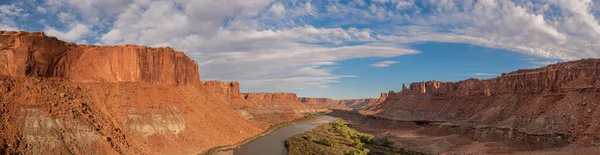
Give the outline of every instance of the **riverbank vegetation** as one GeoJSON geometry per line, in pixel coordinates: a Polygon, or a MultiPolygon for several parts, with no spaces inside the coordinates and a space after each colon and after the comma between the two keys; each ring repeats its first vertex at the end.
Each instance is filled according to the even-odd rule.
{"type": "Polygon", "coordinates": [[[239,146],[249,142],[255,139],[270,133],[278,129],[289,125],[298,123],[323,117],[324,113],[326,112],[317,112],[315,113],[305,113],[303,117],[295,119],[295,120],[287,122],[284,122],[276,124],[270,125],[269,128],[264,131],[260,134],[256,135],[245,140],[232,145],[214,147],[207,150],[202,153],[199,154],[202,155],[211,155],[215,154],[220,151],[224,151],[231,150],[239,146]]]}
{"type": "Polygon", "coordinates": [[[359,132],[347,126],[343,119],[338,118],[335,122],[320,126],[301,134],[296,135],[286,140],[285,144],[288,149],[288,154],[291,155],[365,155],[369,154],[382,155],[394,154],[409,155],[421,155],[422,153],[406,150],[401,148],[393,148],[394,143],[385,138],[376,138],[372,135],[359,132]]]}

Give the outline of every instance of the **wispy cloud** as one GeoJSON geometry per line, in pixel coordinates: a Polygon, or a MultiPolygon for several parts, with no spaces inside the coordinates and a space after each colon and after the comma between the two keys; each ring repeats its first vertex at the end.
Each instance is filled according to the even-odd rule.
{"type": "Polygon", "coordinates": [[[394,61],[382,61],[380,62],[374,63],[369,65],[369,66],[376,67],[387,67],[393,64],[396,64],[400,62],[394,61]]]}
{"type": "MultiPolygon", "coordinates": [[[[438,42],[465,43],[494,48],[499,48],[547,59],[568,60],[591,57],[600,57],[600,25],[596,16],[600,11],[592,0],[562,0],[532,1],[490,0],[468,1],[459,0],[431,1],[397,0],[352,1],[348,2],[297,0],[288,1],[260,0],[251,1],[241,0],[117,1],[72,1],[68,0],[24,1],[13,0],[8,5],[0,5],[0,29],[19,29],[33,31],[44,31],[63,40],[109,45],[126,43],[153,46],[170,46],[186,53],[199,63],[202,79],[238,80],[246,83],[246,88],[259,87],[299,86],[318,87],[349,77],[333,74],[332,70],[338,61],[357,58],[378,57],[387,58],[420,53],[404,46],[421,42],[438,42]],[[39,19],[49,19],[39,25],[33,26],[39,19]],[[72,16],[61,15],[66,9],[72,16]]],[[[374,67],[387,67],[398,62],[386,61],[370,65],[374,67]]],[[[492,76],[496,74],[474,73],[469,76],[492,76]]]]}

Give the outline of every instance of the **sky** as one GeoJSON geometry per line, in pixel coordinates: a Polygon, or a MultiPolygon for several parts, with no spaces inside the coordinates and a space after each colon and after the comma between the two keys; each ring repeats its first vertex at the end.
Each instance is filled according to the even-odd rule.
{"type": "Polygon", "coordinates": [[[184,52],[198,63],[201,80],[240,81],[243,92],[296,92],[299,96],[328,97],[336,99],[378,97],[381,92],[401,89],[402,83],[407,83],[430,80],[455,81],[471,78],[487,79],[522,68],[535,68],[558,62],[600,57],[600,25],[597,17],[600,12],[599,1],[583,0],[345,0],[136,0],[0,0],[0,30],[42,31],[46,34],[67,41],[82,44],[114,45],[119,44],[135,44],[156,47],[168,46],[184,52]]]}

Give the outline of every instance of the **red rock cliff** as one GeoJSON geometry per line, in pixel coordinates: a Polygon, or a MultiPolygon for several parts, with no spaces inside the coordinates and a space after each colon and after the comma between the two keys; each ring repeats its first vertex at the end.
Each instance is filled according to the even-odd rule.
{"type": "Polygon", "coordinates": [[[209,92],[213,94],[218,95],[225,99],[229,105],[236,106],[248,106],[252,105],[252,103],[244,99],[244,98],[240,92],[240,83],[236,81],[226,82],[212,80],[210,81],[203,81],[202,84],[205,89],[209,92]]]}
{"type": "Polygon", "coordinates": [[[332,99],[328,98],[315,98],[305,97],[301,97],[297,99],[303,103],[309,105],[329,105],[336,104],[340,101],[336,101],[332,99]]]}
{"type": "Polygon", "coordinates": [[[154,48],[132,45],[109,46],[78,45],[61,41],[53,37],[49,37],[40,32],[36,33],[5,31],[0,31],[0,62],[0,75],[11,76],[61,77],[76,82],[136,82],[170,84],[178,85],[197,84],[199,83],[198,67],[196,62],[189,58],[182,52],[177,52],[170,48],[154,48]]]}
{"type": "Polygon", "coordinates": [[[456,82],[442,82],[436,81],[418,82],[410,84],[410,88],[404,91],[397,94],[424,94],[436,96],[469,96],[478,95],[489,96],[505,94],[531,93],[552,92],[561,92],[580,89],[595,89],[600,88],[600,75],[599,71],[600,67],[600,59],[586,59],[582,60],[555,64],[542,68],[532,69],[525,69],[505,74],[499,77],[487,80],[472,79],[456,82]]]}
{"type": "Polygon", "coordinates": [[[369,104],[371,104],[379,101],[378,100],[377,98],[366,98],[364,99],[356,99],[344,100],[340,100],[340,104],[343,105],[344,105],[349,108],[361,108],[369,104]]]}
{"type": "Polygon", "coordinates": [[[212,81],[204,81],[202,82],[204,87],[210,92],[222,94],[229,96],[236,97],[241,97],[240,90],[240,86],[239,82],[235,81],[227,82],[218,81],[214,80],[210,80],[212,81]]]}
{"type": "Polygon", "coordinates": [[[197,64],[182,53],[169,48],[152,48],[131,45],[119,46],[92,46],[67,43],[40,33],[12,32],[0,31],[0,123],[0,154],[78,154],[197,154],[212,147],[234,144],[261,133],[264,129],[247,120],[229,106],[224,97],[213,95],[207,92],[218,90],[227,94],[239,93],[239,89],[231,89],[219,83],[211,87],[172,87],[171,85],[200,85],[197,64]],[[148,85],[141,83],[153,83],[148,85]]]}
{"type": "Polygon", "coordinates": [[[599,135],[589,133],[600,133],[600,127],[592,118],[600,117],[600,111],[597,105],[600,101],[600,59],[585,59],[576,61],[554,64],[541,68],[520,70],[502,75],[498,77],[486,80],[472,79],[456,82],[445,82],[433,81],[412,83],[409,87],[400,92],[391,92],[385,101],[378,107],[370,109],[380,116],[394,119],[409,120],[448,121],[458,124],[468,124],[492,126],[504,128],[514,128],[523,132],[536,134],[543,133],[555,133],[571,135],[574,141],[585,143],[598,143],[599,135]]]}
{"type": "Polygon", "coordinates": [[[297,95],[294,93],[284,93],[278,92],[280,93],[242,93],[245,99],[253,103],[260,105],[288,105],[299,106],[303,106],[303,104],[302,103],[298,101],[297,95]]]}
{"type": "Polygon", "coordinates": [[[360,108],[366,105],[377,101],[378,99],[371,98],[359,99],[351,99],[339,100],[335,100],[328,98],[318,98],[302,97],[298,99],[298,100],[303,103],[310,106],[315,107],[321,107],[342,108],[360,108]]]}

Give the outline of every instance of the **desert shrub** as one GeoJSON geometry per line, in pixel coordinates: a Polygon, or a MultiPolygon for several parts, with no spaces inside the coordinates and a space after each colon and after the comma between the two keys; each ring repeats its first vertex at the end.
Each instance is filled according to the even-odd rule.
{"type": "Polygon", "coordinates": [[[335,139],[323,138],[320,141],[320,143],[324,145],[333,147],[339,144],[339,140],[335,139]]]}
{"type": "Polygon", "coordinates": [[[369,144],[375,143],[374,142],[374,136],[369,134],[362,133],[358,134],[358,135],[362,142],[369,144]]]}
{"type": "Polygon", "coordinates": [[[309,141],[311,141],[315,140],[315,137],[311,134],[307,135],[304,137],[304,138],[309,141]]]}
{"type": "Polygon", "coordinates": [[[348,127],[344,125],[336,125],[334,126],[333,126],[336,132],[337,132],[343,135],[349,135],[349,129],[350,131],[349,127],[348,127]]]}
{"type": "Polygon", "coordinates": [[[345,139],[350,140],[352,140],[352,137],[350,135],[346,134],[344,135],[345,139]]]}
{"type": "Polygon", "coordinates": [[[304,113],[304,118],[309,119],[315,118],[323,114],[315,113],[306,113],[305,115],[304,113]]]}
{"type": "Polygon", "coordinates": [[[353,151],[349,154],[352,155],[367,155],[370,151],[370,150],[365,148],[365,149],[357,151],[353,151]]]}
{"type": "Polygon", "coordinates": [[[389,141],[389,139],[387,137],[383,139],[383,145],[387,147],[391,147],[394,143],[395,142],[389,141]]]}
{"type": "Polygon", "coordinates": [[[363,144],[361,140],[357,138],[358,139],[354,139],[352,144],[356,147],[359,148],[363,147],[364,144],[363,144]]]}
{"type": "Polygon", "coordinates": [[[344,121],[342,118],[338,118],[333,122],[332,121],[331,125],[336,126],[345,126],[344,121]]]}

